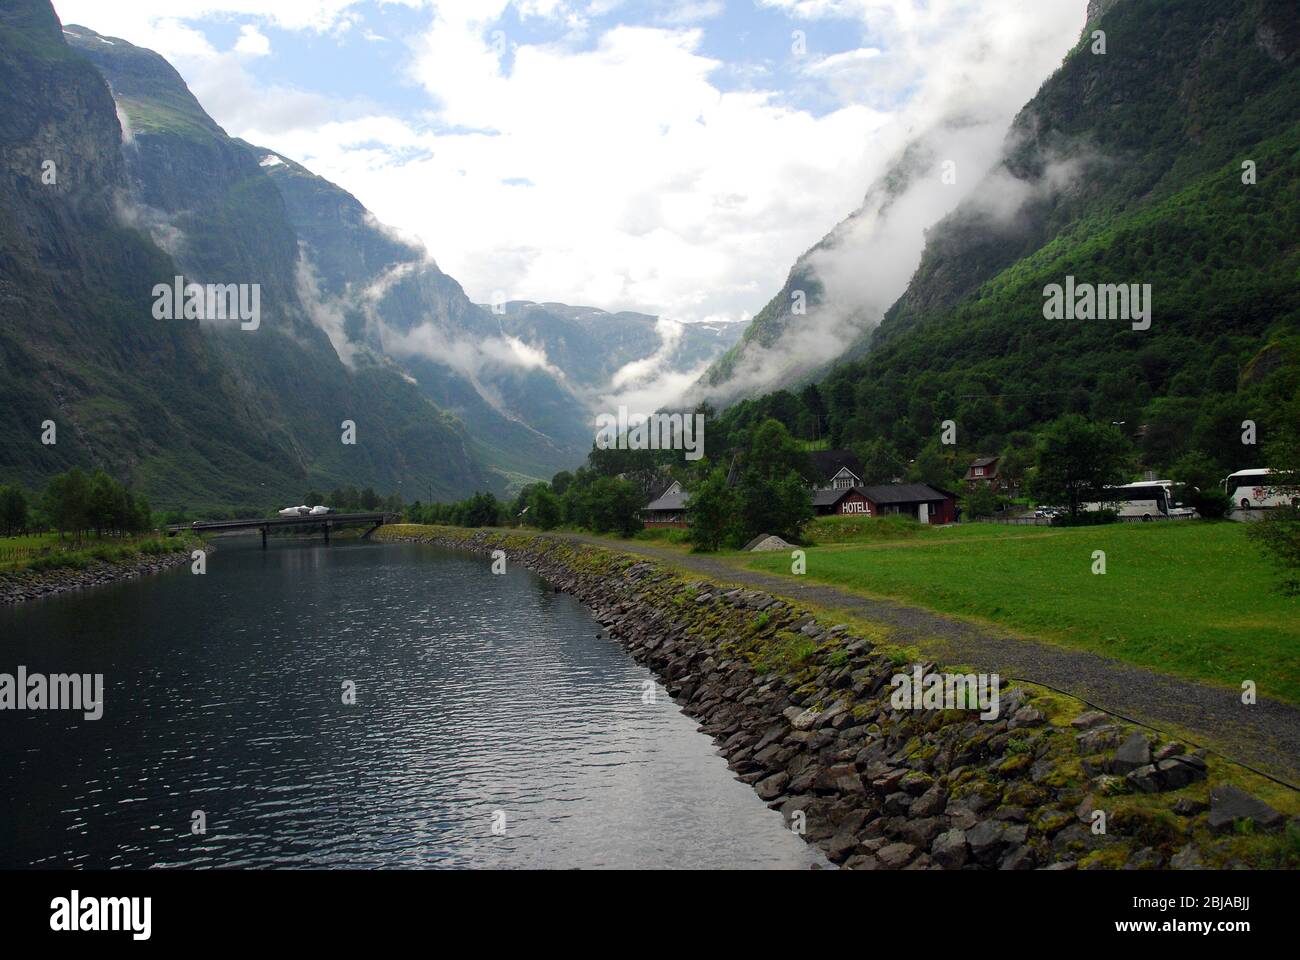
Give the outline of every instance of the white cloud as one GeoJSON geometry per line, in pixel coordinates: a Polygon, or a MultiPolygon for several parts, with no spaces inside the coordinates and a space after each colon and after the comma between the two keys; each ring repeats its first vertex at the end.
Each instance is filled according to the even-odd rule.
{"type": "Polygon", "coordinates": [[[255,26],[243,25],[240,31],[240,35],[235,44],[234,50],[238,53],[250,56],[264,56],[270,54],[271,48],[269,39],[259,30],[255,26]]]}
{"type": "MultiPolygon", "coordinates": [[[[509,0],[440,0],[423,34],[391,38],[390,53],[406,55],[406,76],[428,95],[428,116],[394,117],[375,104],[260,83],[247,71],[263,28],[371,35],[354,0],[139,0],[117,4],[110,18],[99,0],[55,0],[61,16],[157,49],[177,63],[202,103],[229,132],[296,160],[355,194],[380,220],[421,239],[440,265],[481,302],[504,296],[638,310],[686,321],[748,316],[775,292],[793,260],[861,202],[864,190],[909,137],[962,110],[975,116],[983,132],[962,147],[964,185],[991,162],[1007,122],[1065,52],[1082,24],[1084,0],[760,0],[800,18],[845,17],[865,39],[861,48],[838,54],[809,49],[798,76],[839,106],[820,116],[788,105],[770,63],[719,60],[703,52],[702,36],[721,5],[708,0],[644,5],[557,0],[516,0],[520,18],[545,17],[568,32],[556,43],[527,42],[496,27],[509,0]],[[219,51],[196,25],[206,15],[257,23],[229,50],[219,51]],[[620,26],[592,35],[591,17],[612,10],[650,21],[654,26],[620,26]],[[749,77],[746,90],[725,90],[725,79],[749,77]]],[[[926,217],[942,215],[944,205],[919,203],[909,209],[907,242],[881,247],[879,268],[892,263],[905,283],[926,217]]]]}
{"type": "MultiPolygon", "coordinates": [[[[1074,0],[1039,0],[1031,17],[1015,0],[988,0],[977,8],[961,0],[850,0],[767,0],[808,16],[859,15],[884,36],[884,56],[816,61],[809,72],[864,71],[860,83],[921,84],[896,121],[880,131],[881,171],[909,143],[916,145],[914,178],[894,197],[874,196],[858,214],[837,229],[830,245],[811,254],[806,261],[824,287],[824,301],[790,324],[785,334],[768,348],[749,347],[722,394],[723,398],[764,390],[831,361],[880,320],[886,310],[904,292],[924,250],[925,230],[966,200],[999,160],[1011,119],[1063,57],[1083,26],[1084,7],[1074,0]],[[944,163],[952,162],[956,183],[943,182],[944,163]],[[873,81],[868,71],[881,70],[873,81]]],[[[986,196],[975,197],[974,210],[1004,222],[1032,195],[1047,195],[1067,185],[1078,166],[1054,164],[1040,184],[1018,184],[1001,177],[986,196]]]]}
{"type": "Polygon", "coordinates": [[[499,288],[509,297],[593,304],[610,309],[636,309],[692,321],[718,315],[735,318],[760,303],[794,258],[858,201],[868,136],[885,116],[855,105],[820,118],[778,104],[769,93],[723,92],[709,79],[720,63],[699,53],[698,31],[623,26],[606,32],[591,51],[576,53],[559,46],[515,46],[509,76],[500,67],[485,20],[453,20],[445,9],[427,34],[414,43],[412,74],[432,96],[437,119],[459,132],[440,134],[380,117],[359,118],[280,136],[271,130],[239,128],[241,135],[279,150],[350,189],[383,219],[420,236],[444,268],[482,302],[499,288]]]}

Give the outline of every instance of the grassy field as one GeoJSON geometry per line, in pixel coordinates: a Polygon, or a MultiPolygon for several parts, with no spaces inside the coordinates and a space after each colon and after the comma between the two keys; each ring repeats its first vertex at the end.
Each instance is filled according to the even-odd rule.
{"type": "Polygon", "coordinates": [[[0,537],[0,574],[87,567],[92,561],[117,562],[134,560],[144,553],[155,555],[189,549],[200,540],[186,533],[173,539],[148,533],[127,538],[106,537],[102,539],[91,536],[78,543],[69,538],[60,539],[57,534],[50,533],[16,537],[0,537]]]}
{"type": "MultiPolygon", "coordinates": [[[[823,546],[807,549],[807,577],[957,615],[985,620],[1016,631],[1168,672],[1238,687],[1246,678],[1257,682],[1260,694],[1300,704],[1300,601],[1275,592],[1276,573],[1246,538],[1243,524],[1186,522],[1055,529],[984,524],[931,528],[880,521],[855,521],[863,527],[853,532],[822,523],[808,533],[823,546]],[[1093,551],[1105,551],[1106,574],[1093,574],[1093,551]]],[[[791,574],[788,553],[753,556],[746,565],[765,572],[791,574]]]]}

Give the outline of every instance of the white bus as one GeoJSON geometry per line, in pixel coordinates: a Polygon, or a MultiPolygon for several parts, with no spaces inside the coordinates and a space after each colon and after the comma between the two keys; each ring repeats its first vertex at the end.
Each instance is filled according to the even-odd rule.
{"type": "Polygon", "coordinates": [[[1105,501],[1082,504],[1084,510],[1093,512],[1105,509],[1114,510],[1121,519],[1138,519],[1145,521],[1160,519],[1189,519],[1196,516],[1195,511],[1175,501],[1174,496],[1174,483],[1166,480],[1151,480],[1105,488],[1105,501]]]}
{"type": "Polygon", "coordinates": [[[1254,508],[1293,505],[1300,506],[1300,489],[1269,485],[1269,479],[1273,472],[1267,468],[1239,470],[1225,479],[1224,488],[1235,508],[1246,510],[1254,508]]]}

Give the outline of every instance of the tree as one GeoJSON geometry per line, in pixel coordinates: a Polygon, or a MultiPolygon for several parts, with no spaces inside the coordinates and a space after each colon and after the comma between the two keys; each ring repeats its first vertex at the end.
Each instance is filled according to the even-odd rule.
{"type": "Polygon", "coordinates": [[[868,485],[889,483],[907,473],[909,466],[890,442],[880,437],[858,447],[856,451],[863,466],[863,482],[868,485]]]}
{"type": "Polygon", "coordinates": [[[29,506],[26,494],[22,488],[15,485],[2,485],[0,489],[0,527],[8,537],[24,532],[28,524],[29,506]]]}
{"type": "Polygon", "coordinates": [[[736,499],[734,491],[727,485],[725,473],[720,469],[715,469],[690,491],[687,515],[689,535],[695,551],[716,551],[727,535],[736,515],[736,499]]]}
{"type": "Polygon", "coordinates": [[[1081,505],[1090,499],[1099,497],[1103,488],[1124,482],[1129,450],[1125,438],[1113,425],[1093,423],[1076,414],[1067,414],[1048,426],[1041,436],[1036,455],[1037,473],[1034,479],[1034,493],[1039,499],[1066,505],[1072,518],[1077,518],[1081,505]]]}
{"type": "Polygon", "coordinates": [[[551,481],[551,488],[556,496],[562,497],[568,488],[574,481],[574,475],[568,471],[560,471],[554,475],[551,481]]]}
{"type": "MultiPolygon", "coordinates": [[[[1282,574],[1279,589],[1287,595],[1300,595],[1300,510],[1296,496],[1292,496],[1289,506],[1274,508],[1259,522],[1248,524],[1247,536],[1271,558],[1282,574]]],[[[1264,453],[1274,473],[1269,484],[1300,492],[1300,397],[1290,403],[1273,440],[1264,445],[1264,453]]]]}
{"type": "Polygon", "coordinates": [[[592,486],[590,524],[596,532],[615,532],[624,537],[630,536],[642,528],[639,512],[644,503],[642,491],[629,481],[613,477],[599,477],[592,486]]]}
{"type": "Polygon", "coordinates": [[[811,499],[807,485],[800,474],[791,471],[781,478],[772,480],[763,477],[753,470],[746,470],[736,490],[736,517],[733,527],[733,539],[737,546],[760,534],[775,534],[791,539],[798,539],[803,526],[812,515],[811,499]]]}
{"type": "Polygon", "coordinates": [[[963,497],[962,502],[963,513],[967,519],[973,519],[992,516],[996,511],[998,503],[997,495],[989,485],[984,483],[979,483],[963,497]]]}
{"type": "Polygon", "coordinates": [[[78,539],[87,525],[87,504],[89,499],[90,481],[80,468],[75,468],[51,478],[41,498],[41,509],[54,527],[58,530],[61,538],[65,531],[73,532],[78,539]]]}
{"type": "Polygon", "coordinates": [[[462,516],[462,525],[472,527],[498,526],[500,517],[500,506],[494,495],[489,492],[473,494],[464,504],[462,516]]]}
{"type": "Polygon", "coordinates": [[[807,423],[804,435],[807,439],[819,439],[825,429],[828,410],[820,390],[815,383],[810,383],[803,388],[799,395],[805,411],[805,417],[800,420],[807,423]]]}
{"type": "Polygon", "coordinates": [[[779,420],[767,419],[753,429],[746,459],[746,469],[755,472],[762,480],[774,482],[785,477],[791,472],[803,475],[810,471],[810,461],[808,455],[779,420]]]}
{"type": "Polygon", "coordinates": [[[90,479],[88,496],[84,506],[86,523],[95,529],[97,535],[102,536],[104,532],[118,528],[117,519],[123,515],[122,502],[124,498],[124,490],[107,474],[101,470],[96,470],[90,479]]]}
{"type": "Polygon", "coordinates": [[[951,454],[946,454],[937,439],[930,441],[918,454],[908,473],[909,478],[915,482],[921,482],[936,488],[945,489],[952,488],[954,480],[954,471],[951,454]]]}
{"type": "Polygon", "coordinates": [[[1197,450],[1185,454],[1169,470],[1170,479],[1181,487],[1180,499],[1195,509],[1203,518],[1217,519],[1226,516],[1231,507],[1230,496],[1222,489],[1217,471],[1203,452],[1197,450]]]}
{"type": "Polygon", "coordinates": [[[546,485],[540,484],[532,491],[527,504],[529,508],[528,518],[531,524],[542,530],[550,530],[557,526],[561,519],[561,501],[546,485]]]}

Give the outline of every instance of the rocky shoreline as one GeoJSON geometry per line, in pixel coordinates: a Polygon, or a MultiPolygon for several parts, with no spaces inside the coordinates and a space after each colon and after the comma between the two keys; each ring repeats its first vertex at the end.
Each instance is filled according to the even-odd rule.
{"type": "Polygon", "coordinates": [[[190,554],[187,550],[155,555],[142,555],[130,561],[118,562],[92,561],[87,567],[11,573],[0,573],[0,604],[13,604],[61,593],[149,575],[167,570],[190,561],[190,554]]]}
{"type": "Polygon", "coordinates": [[[841,625],[823,623],[779,597],[681,577],[655,562],[544,536],[394,527],[378,531],[381,540],[431,543],[484,553],[498,550],[584,603],[627,652],[657,675],[675,701],[713,737],[734,773],[832,861],[851,869],[1140,869],[1273,866],[1283,830],[1300,830],[1300,823],[1237,786],[1235,768],[1049,691],[1001,682],[999,716],[981,720],[977,709],[894,709],[892,679],[919,666],[841,625]]]}

